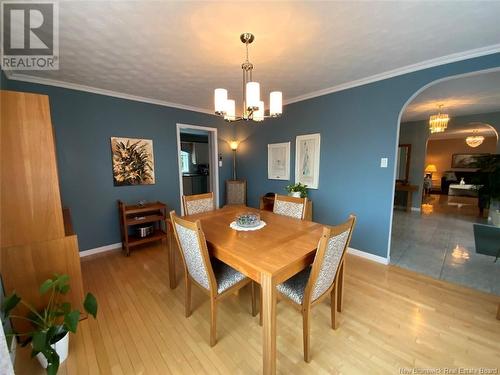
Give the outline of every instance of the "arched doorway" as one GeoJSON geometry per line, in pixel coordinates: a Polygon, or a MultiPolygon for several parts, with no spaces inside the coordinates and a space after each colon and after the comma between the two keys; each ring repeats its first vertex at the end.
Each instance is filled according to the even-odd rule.
{"type": "MultiPolygon", "coordinates": [[[[400,184],[396,184],[390,250],[390,259],[392,264],[440,279],[461,284],[488,292],[500,294],[500,286],[496,277],[500,270],[500,263],[493,263],[494,257],[479,253],[476,247],[475,228],[476,224],[488,225],[488,208],[480,206],[478,192],[485,183],[481,181],[481,170],[471,167],[470,161],[482,154],[499,154],[498,134],[500,130],[500,70],[496,69],[460,76],[450,77],[431,83],[414,94],[401,110],[398,145],[411,145],[406,174],[407,178],[400,184]],[[438,104],[444,104],[442,111],[448,113],[450,118],[446,131],[429,135],[429,116],[438,113],[438,104]],[[406,211],[399,208],[406,208],[406,194],[412,194],[412,205],[406,211]],[[467,137],[485,137],[478,145],[467,141],[467,137]]],[[[396,168],[396,179],[405,175],[401,161],[396,168]]],[[[406,155],[399,151],[396,155],[406,155]]]]}

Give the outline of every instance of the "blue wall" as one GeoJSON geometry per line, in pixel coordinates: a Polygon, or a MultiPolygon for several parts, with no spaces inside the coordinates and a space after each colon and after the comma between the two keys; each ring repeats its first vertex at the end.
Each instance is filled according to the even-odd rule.
{"type": "Polygon", "coordinates": [[[176,135],[176,123],[215,127],[219,128],[219,153],[223,153],[223,167],[219,169],[221,204],[224,191],[223,181],[231,177],[232,156],[227,141],[232,138],[234,129],[215,116],[84,92],[67,89],[8,80],[2,77],[2,89],[31,92],[49,95],[52,121],[55,130],[59,177],[63,205],[71,209],[73,225],[78,236],[80,249],[84,250],[120,242],[120,235],[117,206],[118,198],[127,202],[136,202],[142,199],[150,201],[161,200],[179,213],[180,209],[176,135]],[[113,183],[110,144],[110,136],[153,139],[156,185],[114,187],[113,183]]]}
{"type": "MultiPolygon", "coordinates": [[[[417,121],[402,123],[400,129],[400,134],[399,143],[404,144],[408,143],[412,145],[410,162],[409,181],[411,184],[419,186],[419,190],[413,193],[412,207],[419,208],[422,200],[423,186],[423,177],[424,173],[427,142],[429,135],[427,120],[417,121]]],[[[493,112],[491,113],[486,113],[455,117],[451,117],[448,127],[448,129],[452,129],[461,125],[473,122],[482,122],[491,125],[500,135],[500,112],[493,112]]],[[[497,153],[500,153],[500,142],[497,142],[497,153]]]]}
{"type": "Polygon", "coordinates": [[[291,181],[294,181],[295,136],[303,134],[321,132],[321,154],[319,190],[310,190],[310,196],[314,203],[314,220],[326,224],[335,224],[344,220],[351,211],[359,216],[351,247],[386,258],[388,252],[391,223],[395,153],[398,135],[398,117],[405,103],[418,89],[431,82],[444,77],[500,66],[500,54],[494,54],[415,72],[292,104],[285,106],[283,117],[258,124],[237,124],[237,138],[243,142],[238,150],[239,160],[239,176],[247,178],[249,204],[257,207],[259,196],[269,191],[282,192],[288,181],[267,180],[267,143],[291,141],[291,181]],[[389,168],[380,169],[380,157],[389,157],[389,168]]]}

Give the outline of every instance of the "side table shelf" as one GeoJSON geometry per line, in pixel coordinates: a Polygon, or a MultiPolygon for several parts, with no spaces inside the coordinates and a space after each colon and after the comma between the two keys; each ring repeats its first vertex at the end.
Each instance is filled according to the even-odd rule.
{"type": "Polygon", "coordinates": [[[127,205],[119,199],[118,204],[122,243],[122,247],[126,256],[130,256],[130,248],[134,246],[154,241],[163,241],[167,239],[167,205],[161,202],[147,203],[144,205],[127,205]],[[152,234],[142,237],[136,233],[137,227],[144,224],[149,224],[153,226],[152,234]]]}

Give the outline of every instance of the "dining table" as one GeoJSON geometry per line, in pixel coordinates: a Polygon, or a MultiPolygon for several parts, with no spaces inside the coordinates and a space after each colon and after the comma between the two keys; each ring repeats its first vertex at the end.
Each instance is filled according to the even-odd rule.
{"type": "MultiPolygon", "coordinates": [[[[220,209],[194,215],[184,216],[184,219],[192,221],[200,220],[202,229],[205,235],[210,255],[227,264],[250,278],[261,286],[261,306],[263,337],[263,374],[276,374],[276,305],[277,293],[276,286],[302,270],[312,263],[322,233],[323,225],[315,222],[293,218],[244,206],[226,206],[220,209]],[[261,229],[252,231],[240,231],[230,228],[230,224],[234,221],[239,214],[250,213],[259,213],[260,219],[267,224],[261,229]]],[[[176,283],[173,246],[169,246],[169,267],[170,287],[175,289],[176,283]]]]}

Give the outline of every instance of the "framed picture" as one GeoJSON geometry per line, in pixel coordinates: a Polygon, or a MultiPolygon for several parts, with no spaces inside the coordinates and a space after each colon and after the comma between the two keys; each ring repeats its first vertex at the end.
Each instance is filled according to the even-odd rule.
{"type": "Polygon", "coordinates": [[[290,180],[290,142],[286,142],[284,143],[268,144],[268,179],[283,180],[290,180]]]}
{"type": "Polygon", "coordinates": [[[153,145],[152,140],[115,137],[111,137],[111,142],[113,169],[113,180],[115,186],[138,185],[144,185],[155,184],[153,145]]]}
{"type": "Polygon", "coordinates": [[[478,153],[474,154],[453,154],[452,156],[451,167],[454,168],[459,168],[472,169],[477,168],[477,163],[479,159],[485,156],[489,155],[490,154],[481,153],[478,153]]]}
{"type": "Polygon", "coordinates": [[[296,136],[296,149],[295,172],[295,182],[305,184],[312,189],[318,189],[319,181],[320,151],[320,133],[296,136]]]}

